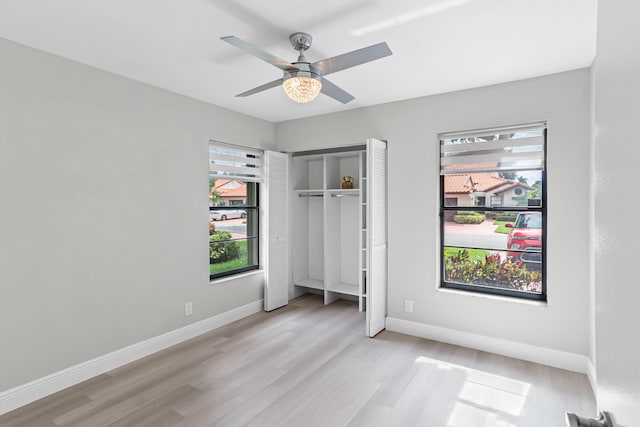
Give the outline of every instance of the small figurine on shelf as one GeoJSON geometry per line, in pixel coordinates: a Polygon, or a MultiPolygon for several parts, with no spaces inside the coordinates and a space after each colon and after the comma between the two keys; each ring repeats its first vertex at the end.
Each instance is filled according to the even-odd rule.
{"type": "Polygon", "coordinates": [[[341,188],[344,189],[353,189],[354,183],[353,177],[349,176],[343,176],[341,179],[341,188]]]}

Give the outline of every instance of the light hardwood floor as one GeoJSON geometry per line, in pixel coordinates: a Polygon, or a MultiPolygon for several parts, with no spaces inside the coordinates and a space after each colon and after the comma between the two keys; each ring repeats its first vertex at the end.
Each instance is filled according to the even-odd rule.
{"type": "Polygon", "coordinates": [[[72,387],[0,417],[1,427],[78,426],[181,426],[347,426],[510,427],[517,426],[546,427],[565,426],[564,413],[568,411],[590,416],[595,414],[595,403],[588,381],[584,375],[470,349],[385,331],[373,339],[364,336],[364,314],[357,311],[357,304],[340,300],[325,307],[318,295],[306,295],[290,302],[289,306],[270,313],[259,313],[72,387]]]}

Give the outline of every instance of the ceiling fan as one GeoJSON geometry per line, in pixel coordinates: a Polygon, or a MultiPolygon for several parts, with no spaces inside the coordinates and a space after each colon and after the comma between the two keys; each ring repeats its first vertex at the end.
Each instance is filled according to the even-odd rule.
{"type": "Polygon", "coordinates": [[[344,104],[354,100],[353,96],[328,80],[325,76],[333,73],[382,58],[393,54],[385,42],[373,45],[333,57],[311,63],[306,60],[304,53],[312,44],[312,36],[303,32],[296,32],[289,36],[290,43],[299,54],[298,61],[291,63],[272,55],[258,47],[239,38],[234,36],[221,37],[222,40],[255,56],[283,71],[283,77],[237,95],[237,97],[244,97],[255,94],[274,87],[282,85],[287,95],[293,100],[300,103],[305,103],[315,99],[320,92],[344,104]]]}

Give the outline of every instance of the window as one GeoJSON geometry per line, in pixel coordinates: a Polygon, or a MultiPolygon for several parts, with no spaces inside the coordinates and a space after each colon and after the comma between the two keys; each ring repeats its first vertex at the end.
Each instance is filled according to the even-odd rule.
{"type": "Polygon", "coordinates": [[[495,207],[503,206],[502,205],[503,203],[502,198],[501,196],[492,196],[491,199],[491,205],[495,207]]]}
{"type": "Polygon", "coordinates": [[[259,268],[260,180],[262,179],[262,151],[212,142],[209,146],[209,233],[210,279],[222,277],[259,268]]]}
{"type": "Polygon", "coordinates": [[[545,271],[546,213],[545,195],[546,191],[545,167],[546,159],[546,123],[537,123],[528,125],[455,133],[440,134],[441,248],[441,287],[546,301],[545,271]]]}

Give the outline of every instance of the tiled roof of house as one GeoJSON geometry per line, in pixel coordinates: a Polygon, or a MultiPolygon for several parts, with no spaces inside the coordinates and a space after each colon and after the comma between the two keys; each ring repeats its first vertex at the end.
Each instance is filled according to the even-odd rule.
{"type": "Polygon", "coordinates": [[[471,178],[469,174],[455,174],[451,175],[445,175],[444,180],[444,187],[446,193],[469,193],[471,189],[470,182],[471,178]]]}
{"type": "Polygon", "coordinates": [[[479,172],[477,173],[453,174],[444,176],[445,192],[449,194],[457,193],[467,194],[473,189],[472,186],[475,186],[475,191],[482,192],[487,192],[500,187],[502,191],[515,186],[519,186],[528,189],[534,189],[531,186],[515,181],[499,177],[496,172],[479,172]]]}
{"type": "Polygon", "coordinates": [[[222,179],[217,179],[215,185],[215,190],[219,193],[220,197],[246,197],[247,192],[246,183],[234,180],[222,179]]]}

